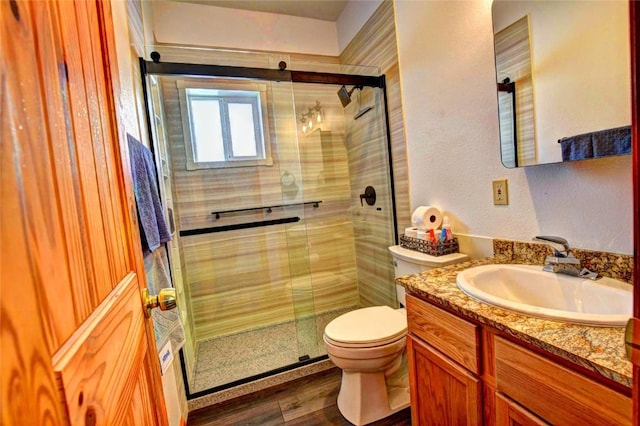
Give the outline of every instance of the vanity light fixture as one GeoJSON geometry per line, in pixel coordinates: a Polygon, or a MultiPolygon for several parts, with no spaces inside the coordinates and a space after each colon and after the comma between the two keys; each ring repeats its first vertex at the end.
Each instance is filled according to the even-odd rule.
{"type": "Polygon", "coordinates": [[[308,108],[307,112],[302,113],[300,117],[301,129],[303,134],[308,134],[323,121],[324,117],[324,113],[323,109],[318,100],[316,100],[315,105],[308,108]]]}

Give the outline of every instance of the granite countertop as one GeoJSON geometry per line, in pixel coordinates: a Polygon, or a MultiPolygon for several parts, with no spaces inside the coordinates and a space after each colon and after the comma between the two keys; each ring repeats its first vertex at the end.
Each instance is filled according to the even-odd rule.
{"type": "Polygon", "coordinates": [[[498,256],[479,260],[474,260],[417,274],[396,278],[396,283],[402,285],[411,293],[421,298],[450,309],[478,322],[492,327],[525,342],[568,360],[576,364],[630,388],[632,387],[632,364],[625,358],[624,327],[595,327],[565,323],[537,318],[492,306],[472,298],[460,290],[456,284],[456,277],[458,272],[471,267],[487,264],[515,263],[506,258],[498,256]]]}

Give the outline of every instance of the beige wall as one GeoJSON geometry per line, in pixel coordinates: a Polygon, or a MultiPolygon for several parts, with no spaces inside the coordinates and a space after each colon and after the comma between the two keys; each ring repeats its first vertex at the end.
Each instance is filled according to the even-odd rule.
{"type": "Polygon", "coordinates": [[[154,35],[158,44],[169,44],[215,48],[243,49],[283,52],[292,52],[336,56],[338,52],[338,42],[335,22],[260,12],[249,11],[191,3],[157,0],[153,2],[154,26],[154,35]]]}
{"type": "Polygon", "coordinates": [[[529,241],[535,235],[561,235],[576,247],[627,254],[633,253],[631,169],[631,156],[532,167],[521,169],[506,169],[500,164],[492,28],[490,2],[482,0],[464,1],[420,2],[397,0],[395,4],[400,69],[407,140],[411,205],[437,205],[450,217],[454,233],[529,241]],[[510,204],[506,206],[493,206],[491,180],[507,177],[510,204]]]}

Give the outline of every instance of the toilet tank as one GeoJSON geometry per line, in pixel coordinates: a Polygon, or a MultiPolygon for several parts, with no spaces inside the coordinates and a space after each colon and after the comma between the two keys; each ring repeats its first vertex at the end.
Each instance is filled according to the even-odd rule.
{"type": "MultiPolygon", "coordinates": [[[[467,255],[460,253],[455,253],[439,256],[432,256],[417,251],[404,248],[399,245],[388,247],[393,258],[394,272],[394,276],[398,277],[418,273],[445,266],[470,260],[467,255]]],[[[405,306],[405,288],[396,284],[397,298],[401,306],[405,306]]]]}

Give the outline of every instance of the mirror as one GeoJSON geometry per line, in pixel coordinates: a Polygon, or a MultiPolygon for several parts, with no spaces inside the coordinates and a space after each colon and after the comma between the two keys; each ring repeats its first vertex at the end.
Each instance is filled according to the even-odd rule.
{"type": "Polygon", "coordinates": [[[528,1],[494,0],[492,6],[502,163],[509,168],[626,154],[631,151],[630,62],[628,1],[528,1]]]}

